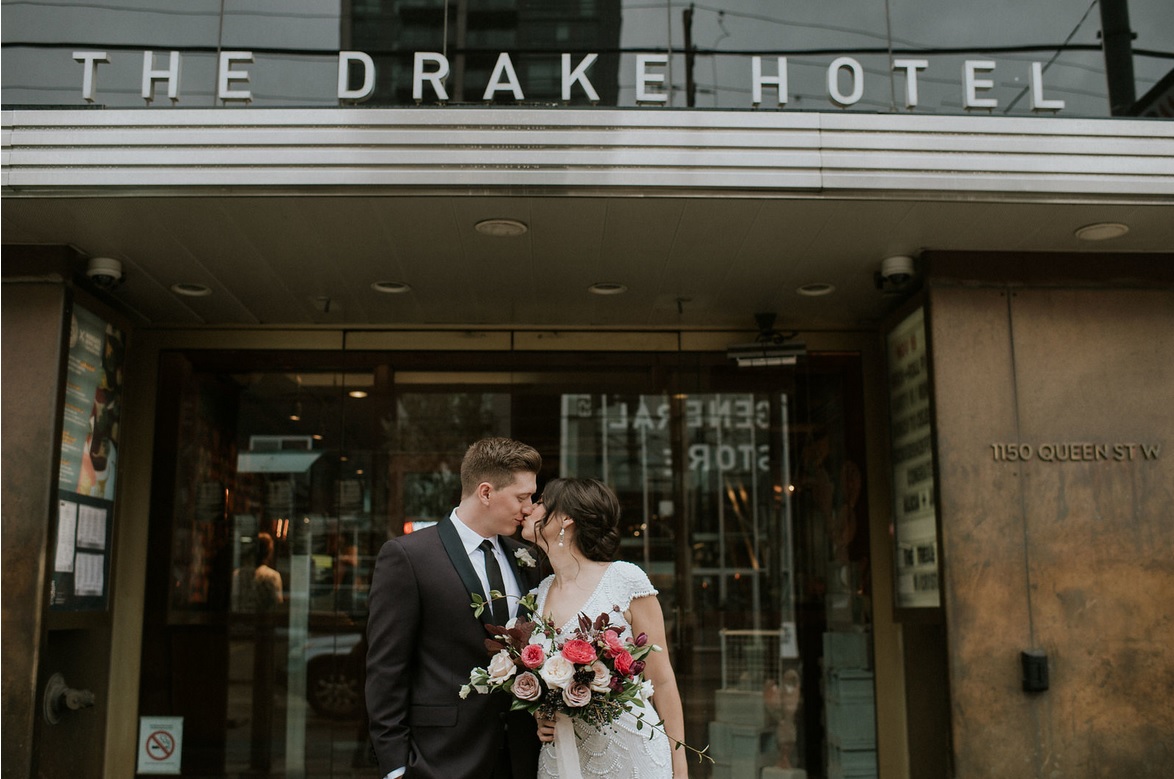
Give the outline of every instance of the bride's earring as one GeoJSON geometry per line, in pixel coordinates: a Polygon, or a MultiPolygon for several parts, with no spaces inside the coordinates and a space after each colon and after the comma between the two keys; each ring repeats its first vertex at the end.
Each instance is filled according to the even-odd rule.
{"type": "Polygon", "coordinates": [[[565,532],[565,527],[562,527],[558,536],[558,546],[563,548],[564,544],[565,532]]]}

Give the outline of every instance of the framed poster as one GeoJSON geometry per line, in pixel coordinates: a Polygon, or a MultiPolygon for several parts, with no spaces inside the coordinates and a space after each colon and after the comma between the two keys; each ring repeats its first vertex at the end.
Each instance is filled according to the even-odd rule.
{"type": "Polygon", "coordinates": [[[122,379],[126,340],[121,330],[83,307],[74,306],[70,322],[58,476],[57,527],[50,599],[50,609],[76,611],[105,609],[108,601],[113,512],[118,461],[119,421],[122,403],[122,379]]]}
{"type": "Polygon", "coordinates": [[[895,571],[895,595],[897,608],[940,608],[938,528],[935,489],[936,472],[934,455],[933,416],[924,306],[918,306],[898,322],[886,335],[891,450],[895,571]]]}

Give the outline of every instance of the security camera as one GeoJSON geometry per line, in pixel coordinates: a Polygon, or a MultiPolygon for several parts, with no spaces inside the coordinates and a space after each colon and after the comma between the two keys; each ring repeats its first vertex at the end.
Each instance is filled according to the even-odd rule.
{"type": "Polygon", "coordinates": [[[904,284],[914,276],[914,262],[912,257],[906,256],[894,256],[885,259],[881,265],[881,275],[883,279],[897,285],[904,284]]]}
{"type": "Polygon", "coordinates": [[[99,288],[107,290],[117,285],[123,279],[122,263],[116,259],[104,257],[93,257],[88,260],[86,271],[87,277],[99,288]]]}

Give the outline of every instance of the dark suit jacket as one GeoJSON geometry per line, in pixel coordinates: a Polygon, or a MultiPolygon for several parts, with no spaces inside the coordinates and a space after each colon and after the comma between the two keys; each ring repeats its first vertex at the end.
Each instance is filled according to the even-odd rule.
{"type": "MultiPolygon", "coordinates": [[[[405,766],[407,779],[453,779],[459,777],[493,777],[503,739],[508,736],[514,778],[531,779],[536,776],[539,745],[534,719],[525,712],[508,713],[510,699],[505,694],[471,694],[463,701],[458,694],[473,667],[486,665],[491,657],[483,644],[490,635],[484,626],[491,617],[487,608],[479,620],[470,605],[473,593],[483,594],[479,580],[449,517],[435,526],[387,541],[379,553],[369,593],[368,642],[366,694],[372,742],[382,775],[405,766]]],[[[501,542],[523,593],[536,585],[536,569],[518,569],[513,552],[523,545],[503,536],[501,542]]]]}

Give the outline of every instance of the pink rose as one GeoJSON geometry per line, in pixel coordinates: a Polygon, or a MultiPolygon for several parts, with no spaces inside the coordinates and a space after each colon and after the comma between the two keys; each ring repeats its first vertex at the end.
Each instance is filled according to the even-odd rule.
{"type": "Polygon", "coordinates": [[[529,672],[524,672],[518,675],[513,684],[513,693],[518,699],[528,701],[533,701],[538,699],[541,693],[541,686],[537,676],[529,672]]]}
{"type": "Polygon", "coordinates": [[[605,693],[609,691],[612,677],[610,671],[604,663],[597,660],[592,664],[591,668],[595,675],[593,679],[587,682],[592,691],[596,692],[605,693]]]}
{"type": "Polygon", "coordinates": [[[592,697],[592,693],[589,687],[585,684],[577,682],[563,690],[562,695],[565,703],[571,707],[583,707],[589,704],[592,697]]]}
{"type": "Polygon", "coordinates": [[[545,660],[545,653],[542,647],[537,644],[528,644],[522,649],[521,656],[521,661],[527,668],[534,669],[540,667],[545,660]]]}
{"type": "Polygon", "coordinates": [[[608,648],[610,654],[614,654],[624,650],[624,644],[617,632],[613,630],[607,630],[603,632],[603,638],[608,648]]]}
{"type": "Polygon", "coordinates": [[[566,642],[563,647],[561,653],[564,658],[573,663],[578,664],[589,664],[593,662],[597,659],[597,654],[593,646],[588,642],[578,639],[571,639],[566,642]]]}
{"type": "Polygon", "coordinates": [[[625,676],[629,676],[634,660],[630,653],[625,650],[617,652],[614,659],[616,671],[625,676]]]}

